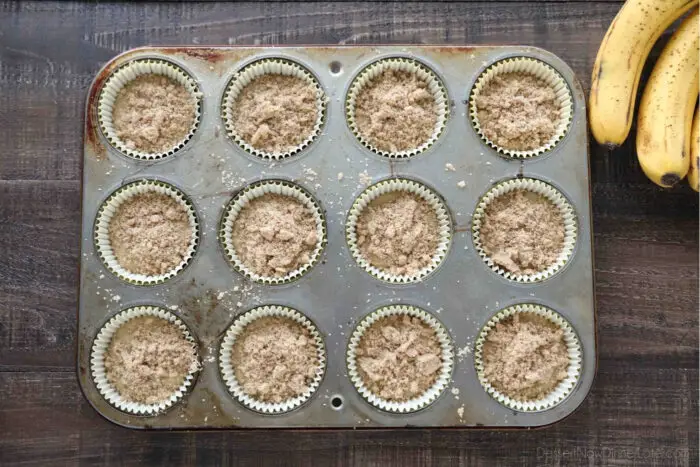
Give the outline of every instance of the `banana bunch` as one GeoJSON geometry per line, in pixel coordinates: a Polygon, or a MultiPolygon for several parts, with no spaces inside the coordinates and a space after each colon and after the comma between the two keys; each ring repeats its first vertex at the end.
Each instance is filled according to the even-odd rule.
{"type": "MultiPolygon", "coordinates": [[[[637,124],[637,153],[640,165],[650,180],[663,187],[673,186],[689,174],[689,184],[698,191],[698,144],[696,135],[691,137],[691,128],[697,136],[698,116],[693,124],[693,113],[698,97],[700,57],[700,37],[698,9],[694,8],[672,36],[654,67],[641,99],[637,124]]],[[[591,93],[589,101],[590,123],[593,135],[598,142],[612,148],[621,145],[628,136],[634,116],[634,107],[642,69],[652,47],[659,37],[672,23],[698,4],[698,0],[627,0],[609,28],[599,50],[593,70],[591,93]]]]}
{"type": "Polygon", "coordinates": [[[696,110],[692,125],[690,148],[690,168],[688,174],[688,181],[691,187],[696,191],[700,191],[700,185],[699,180],[698,167],[700,164],[700,111],[696,110]]]}

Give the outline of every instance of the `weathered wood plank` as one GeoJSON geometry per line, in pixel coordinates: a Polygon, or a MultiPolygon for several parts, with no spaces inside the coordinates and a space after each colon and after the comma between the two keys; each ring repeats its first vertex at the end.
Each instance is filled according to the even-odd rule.
{"type": "Polygon", "coordinates": [[[98,461],[105,464],[134,465],[142,461],[152,465],[225,465],[232,463],[239,465],[389,465],[531,465],[550,465],[558,461],[565,465],[587,465],[586,455],[595,455],[600,465],[655,465],[644,461],[645,456],[671,456],[676,462],[662,465],[692,465],[697,458],[697,445],[693,443],[696,427],[692,419],[697,416],[698,368],[684,369],[647,368],[643,363],[633,368],[621,361],[601,368],[593,391],[579,411],[562,422],[547,429],[528,432],[476,432],[423,430],[395,431],[261,431],[226,433],[151,433],[121,429],[102,419],[81,397],[74,375],[59,373],[0,373],[0,421],[5,429],[0,441],[0,463],[46,463],[54,460],[78,462],[98,461]],[[623,433],[635,433],[634,437],[619,435],[623,433]]]}
{"type": "Polygon", "coordinates": [[[75,366],[73,352],[76,323],[80,218],[80,183],[72,181],[36,182],[0,181],[0,279],[0,370],[14,361],[21,366],[58,367],[65,369],[75,366]]]}

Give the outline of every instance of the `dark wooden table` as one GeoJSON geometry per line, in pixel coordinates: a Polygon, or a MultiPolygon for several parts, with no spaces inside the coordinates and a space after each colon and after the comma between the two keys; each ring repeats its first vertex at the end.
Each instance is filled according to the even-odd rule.
{"type": "Polygon", "coordinates": [[[494,44],[516,43],[541,46],[561,56],[575,69],[586,88],[598,45],[621,1],[559,1],[543,2],[486,2],[415,4],[147,4],[3,3],[0,7],[0,465],[126,464],[171,465],[263,464],[364,465],[698,465],[698,197],[684,185],[668,192],[655,187],[641,175],[631,143],[611,153],[592,144],[592,165],[599,346],[599,370],[593,391],[581,408],[568,419],[545,430],[513,432],[412,430],[382,431],[155,433],[124,430],[102,419],[83,399],[75,374],[74,344],[76,332],[83,108],[87,86],[101,65],[119,52],[145,44],[345,44],[367,43],[494,44]]]}

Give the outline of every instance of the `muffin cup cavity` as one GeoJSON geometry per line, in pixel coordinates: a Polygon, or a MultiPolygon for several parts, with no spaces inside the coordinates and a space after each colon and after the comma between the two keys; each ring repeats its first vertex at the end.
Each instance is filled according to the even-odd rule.
{"type": "Polygon", "coordinates": [[[191,262],[198,248],[200,231],[199,222],[193,205],[183,192],[171,185],[162,181],[149,179],[132,182],[119,188],[114,192],[102,203],[96,218],[94,230],[94,240],[97,252],[105,267],[122,280],[135,285],[153,285],[160,284],[180,274],[191,262]],[[126,201],[138,195],[147,193],[155,193],[167,195],[183,207],[187,215],[191,229],[191,240],[181,262],[165,274],[153,275],[134,273],[127,270],[120,264],[115,256],[111,243],[109,233],[110,224],[119,207],[126,201]]]}
{"type": "Polygon", "coordinates": [[[320,205],[309,192],[299,186],[284,180],[265,180],[249,185],[236,194],[228,204],[225,209],[220,223],[219,238],[226,257],[235,270],[246,277],[260,284],[273,285],[285,284],[298,279],[311,270],[319,260],[327,242],[327,229],[325,217],[320,205]],[[317,242],[314,249],[310,255],[310,261],[280,277],[260,275],[246,266],[235,250],[233,242],[233,230],[234,224],[240,213],[252,201],[267,194],[273,194],[291,197],[301,202],[315,218],[317,242]]]}
{"type": "Polygon", "coordinates": [[[481,199],[472,217],[472,233],[474,245],[478,254],[492,271],[509,280],[522,283],[533,283],[543,281],[551,277],[565,266],[571,258],[577,241],[577,222],[575,212],[573,207],[560,191],[545,182],[536,179],[526,178],[519,178],[501,182],[492,187],[481,199]],[[560,211],[564,228],[564,238],[562,248],[556,260],[549,266],[543,270],[533,274],[517,274],[506,270],[497,264],[485,251],[481,239],[481,227],[486,215],[486,210],[490,203],[502,195],[519,190],[523,190],[542,195],[556,206],[560,211]]]}
{"type": "Polygon", "coordinates": [[[346,223],[346,239],[352,256],[359,266],[374,277],[386,282],[400,284],[406,284],[420,281],[437,269],[447,255],[450,246],[452,235],[452,223],[447,207],[444,202],[433,190],[418,182],[408,179],[396,178],[378,182],[364,190],[355,201],[350,209],[346,223]],[[429,264],[413,274],[395,275],[373,266],[361,253],[356,232],[358,220],[363,212],[371,202],[381,196],[393,192],[406,192],[416,195],[428,203],[435,211],[438,223],[438,244],[429,264]]]}
{"type": "Polygon", "coordinates": [[[402,57],[393,57],[379,60],[367,66],[355,77],[350,86],[345,103],[345,112],[348,125],[353,134],[364,147],[378,155],[392,159],[405,159],[421,153],[433,146],[445,130],[449,113],[449,101],[446,89],[439,77],[426,65],[416,60],[402,57]],[[394,152],[386,151],[378,148],[361,133],[356,123],[356,101],[362,89],[371,84],[372,80],[387,70],[392,70],[412,73],[428,84],[428,90],[433,97],[437,118],[431,135],[428,140],[415,148],[394,152]]]}
{"type": "Polygon", "coordinates": [[[478,378],[482,386],[496,401],[513,410],[524,412],[534,412],[547,410],[563,402],[576,386],[582,371],[582,350],[580,342],[575,332],[569,323],[558,313],[544,306],[533,304],[520,304],[503,309],[488,321],[478,336],[475,345],[474,360],[478,378]],[[528,401],[520,401],[513,399],[494,388],[484,376],[483,346],[490,331],[500,322],[517,313],[530,313],[546,319],[563,329],[564,333],[563,339],[567,348],[569,363],[567,370],[567,376],[544,399],[528,401]]]}
{"type": "Polygon", "coordinates": [[[105,361],[107,351],[114,335],[122,325],[135,318],[149,316],[160,318],[173,324],[179,328],[186,340],[192,343],[193,347],[197,350],[197,344],[188,327],[174,314],[162,308],[153,306],[135,306],[123,310],[110,319],[100,330],[93,342],[90,359],[91,374],[96,387],[105,400],[116,409],[130,414],[146,416],[155,416],[177,404],[189,391],[194,385],[196,376],[200,369],[199,357],[197,351],[197,362],[191,366],[190,370],[181,386],[168,399],[152,404],[146,404],[127,400],[122,397],[106,376],[105,361]]]}
{"type": "Polygon", "coordinates": [[[347,351],[346,360],[349,378],[362,398],[374,407],[387,412],[403,414],[415,412],[427,407],[437,400],[450,383],[454,364],[454,354],[451,340],[444,326],[431,314],[420,308],[408,305],[389,305],[378,309],[363,318],[358,324],[350,338],[347,351]],[[356,351],[363,335],[371,325],[380,319],[396,315],[405,315],[418,318],[427,325],[435,332],[441,348],[441,354],[442,366],[436,380],[431,387],[418,397],[401,402],[386,400],[374,394],[364,383],[357,367],[356,351]]]}
{"type": "Polygon", "coordinates": [[[296,155],[311,145],[319,136],[325,121],[327,103],[328,99],[315,76],[303,66],[291,60],[280,58],[265,58],[253,62],[245,66],[234,75],[229,82],[223,95],[222,108],[222,117],[228,136],[237,144],[247,152],[262,159],[269,160],[281,160],[296,155]],[[265,151],[255,148],[240,135],[236,131],[234,124],[234,104],[244,88],[256,79],[265,75],[279,75],[298,78],[311,85],[315,89],[317,117],[312,132],[298,145],[283,152],[273,152],[265,151]]]}
{"type": "Polygon", "coordinates": [[[180,67],[169,61],[149,58],[150,59],[138,59],[131,61],[117,69],[106,81],[100,95],[98,102],[98,118],[101,129],[105,137],[114,148],[128,157],[139,160],[159,160],[174,154],[185,146],[192,138],[200,123],[202,110],[202,100],[203,96],[195,80],[185,71],[180,67]],[[117,134],[113,121],[113,109],[120,91],[133,80],[143,75],[161,75],[171,79],[180,84],[191,94],[195,115],[194,123],[187,134],[169,149],[161,152],[146,152],[129,148],[117,134]]]}
{"type": "Polygon", "coordinates": [[[504,156],[517,159],[525,159],[538,156],[552,150],[567,134],[573,119],[573,99],[570,88],[559,72],[541,60],[527,57],[515,57],[501,60],[494,63],[483,71],[472,88],[469,98],[469,114],[472,124],[484,143],[491,147],[504,156]],[[559,120],[554,135],[543,145],[536,149],[520,151],[501,147],[487,137],[480,126],[476,101],[483,88],[491,82],[494,77],[506,73],[523,73],[531,75],[543,81],[551,86],[555,93],[557,102],[559,106],[559,120]]]}
{"type": "Polygon", "coordinates": [[[254,308],[238,316],[227,330],[219,349],[219,367],[222,378],[226,387],[233,398],[246,407],[254,411],[266,414],[282,414],[293,410],[305,404],[314,394],[320,385],[325,373],[326,365],[326,351],[323,339],[315,324],[300,312],[292,308],[275,305],[267,305],[254,308]],[[244,392],[236,377],[231,356],[236,339],[243,333],[248,325],[255,321],[265,317],[277,317],[288,318],[299,324],[309,332],[313,339],[316,346],[318,359],[318,366],[313,380],[303,394],[279,403],[269,403],[255,399],[244,392]]]}

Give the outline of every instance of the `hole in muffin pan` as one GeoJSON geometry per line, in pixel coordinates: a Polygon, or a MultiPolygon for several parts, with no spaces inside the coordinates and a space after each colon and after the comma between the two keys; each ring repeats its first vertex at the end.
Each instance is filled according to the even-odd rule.
{"type": "Polygon", "coordinates": [[[341,74],[342,72],[342,64],[338,61],[334,61],[330,63],[329,68],[332,75],[337,76],[341,74]]]}
{"type": "MultiPolygon", "coordinates": [[[[88,118],[84,151],[83,232],[82,279],[79,306],[79,367],[90,368],[89,349],[103,316],[136,303],[152,303],[183,314],[203,342],[217,343],[225,326],[253,308],[278,303],[308,314],[327,346],[326,370],[315,394],[293,410],[271,414],[249,409],[229,393],[221,376],[217,357],[212,364],[206,350],[201,360],[203,375],[172,409],[154,417],[124,417],[107,405],[89,378],[79,376],[86,396],[108,418],[127,427],[161,429],[253,428],[468,427],[531,427],[552,424],[572,412],[584,398],[593,379],[595,351],[593,302],[587,291],[592,286],[587,147],[580,137],[586,132],[580,86],[567,66],[548,53],[531,48],[503,47],[464,48],[375,46],[371,47],[277,48],[247,48],[244,60],[226,48],[224,67],[216,79],[196,72],[199,58],[162,48],[115,58],[95,80],[101,84],[119,66],[145,54],[176,63],[191,74],[203,95],[202,126],[176,157],[165,157],[157,164],[146,165],[117,153],[100,133],[99,120],[88,118]],[[583,342],[581,379],[556,411],[520,414],[517,419],[510,417],[512,411],[490,397],[474,374],[474,350],[480,328],[500,309],[534,300],[561,313],[583,342]],[[356,394],[346,365],[352,329],[367,312],[402,303],[421,308],[443,323],[454,352],[453,368],[445,390],[428,406],[409,414],[381,410],[356,394]],[[92,224],[104,198],[135,177],[164,178],[183,191],[202,223],[191,264],[174,275],[172,281],[146,289],[112,275],[95,252],[92,224]],[[556,272],[556,280],[520,281],[506,278],[486,265],[474,243],[472,220],[482,198],[501,181],[533,178],[552,185],[572,205],[578,234],[570,256],[556,272]],[[474,131],[469,112],[472,89],[481,72],[515,52],[549,63],[568,83],[575,104],[568,130],[547,153],[556,157],[539,156],[536,165],[526,158],[494,157],[497,152],[474,131]],[[347,223],[354,204],[368,188],[398,178],[423,184],[444,204],[450,232],[446,250],[431,272],[414,281],[384,281],[359,267],[347,242],[347,223]],[[305,271],[283,280],[257,280],[231,263],[230,254],[221,240],[222,221],[233,198],[258,183],[299,186],[311,197],[323,220],[323,247],[305,271]],[[302,147],[274,158],[248,151],[227,132],[221,106],[235,74],[259,61],[299,64],[315,79],[326,99],[318,134],[302,147]],[[443,127],[428,147],[402,154],[380,154],[358,140],[347,118],[347,98],[354,81],[372,65],[383,60],[400,60],[401,66],[422,67],[436,76],[447,104],[443,127]],[[566,290],[581,299],[576,307],[567,307],[566,290]],[[119,165],[114,171],[108,165],[119,156],[119,165]],[[96,143],[89,137],[94,128],[99,137],[96,143]]],[[[88,114],[98,104],[99,84],[96,95],[88,98],[88,114]]]]}
{"type": "Polygon", "coordinates": [[[337,394],[331,397],[331,402],[330,402],[332,409],[336,410],[340,410],[343,408],[344,404],[344,399],[342,395],[337,394]]]}

